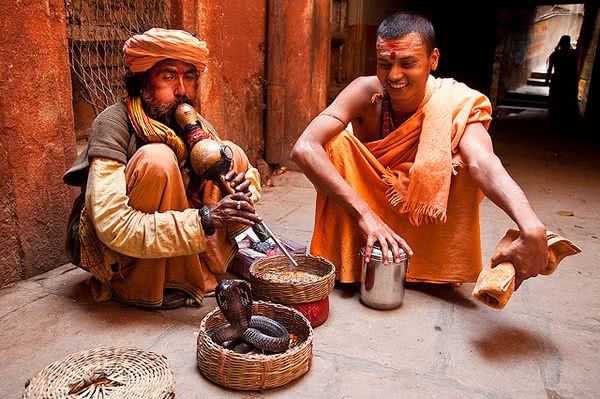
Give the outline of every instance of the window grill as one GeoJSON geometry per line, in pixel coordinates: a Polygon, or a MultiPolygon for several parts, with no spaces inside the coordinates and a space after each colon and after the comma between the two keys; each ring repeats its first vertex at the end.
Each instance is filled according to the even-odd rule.
{"type": "Polygon", "coordinates": [[[65,0],[65,7],[69,48],[69,56],[73,79],[77,79],[83,99],[92,105],[96,114],[108,106],[118,101],[126,93],[123,78],[126,71],[124,66],[122,49],[125,41],[134,34],[141,33],[153,27],[169,28],[169,9],[168,0],[65,0]]]}

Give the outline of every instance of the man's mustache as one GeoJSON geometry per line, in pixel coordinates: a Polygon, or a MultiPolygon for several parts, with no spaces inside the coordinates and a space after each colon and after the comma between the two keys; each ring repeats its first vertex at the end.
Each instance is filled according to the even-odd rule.
{"type": "Polygon", "coordinates": [[[180,105],[185,103],[193,106],[193,104],[191,100],[185,95],[183,95],[175,100],[173,106],[172,104],[172,108],[176,108],[180,105]]]}
{"type": "Polygon", "coordinates": [[[186,95],[177,95],[172,101],[166,102],[158,101],[151,91],[144,91],[142,93],[142,99],[149,117],[160,122],[174,130],[179,134],[179,128],[176,123],[175,114],[178,106],[185,103],[190,105],[193,107],[195,102],[186,95]]]}

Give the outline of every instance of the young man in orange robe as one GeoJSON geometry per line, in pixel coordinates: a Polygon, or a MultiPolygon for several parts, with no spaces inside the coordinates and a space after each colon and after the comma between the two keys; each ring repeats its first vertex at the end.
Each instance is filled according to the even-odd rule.
{"type": "Polygon", "coordinates": [[[481,269],[479,209],[482,193],[507,213],[519,227],[520,235],[511,245],[492,259],[493,264],[511,260],[515,265],[517,286],[525,279],[535,276],[546,266],[547,254],[546,229],[535,214],[522,191],[509,175],[494,152],[487,129],[491,120],[491,106],[486,96],[451,79],[437,79],[429,74],[436,70],[440,54],[435,45],[435,35],[430,21],[418,15],[399,13],[385,19],[377,30],[377,75],[356,78],[333,102],[310,123],[294,147],[292,157],[314,184],[318,192],[314,232],[310,252],[328,259],[337,267],[337,279],[343,282],[355,282],[361,279],[361,248],[366,247],[367,262],[375,242],[379,243],[385,255],[390,248],[396,259],[401,248],[412,256],[407,282],[454,283],[475,282],[481,269]],[[346,130],[351,122],[352,131],[346,130]]]}

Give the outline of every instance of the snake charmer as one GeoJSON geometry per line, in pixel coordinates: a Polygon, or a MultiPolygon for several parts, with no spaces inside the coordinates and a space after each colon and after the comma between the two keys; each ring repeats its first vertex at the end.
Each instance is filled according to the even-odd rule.
{"type": "MultiPolygon", "coordinates": [[[[182,102],[197,106],[199,79],[207,67],[209,53],[205,42],[184,31],[154,28],[130,38],[124,44],[127,96],[98,115],[92,126],[88,146],[64,176],[65,183],[83,189],[70,216],[68,244],[72,254],[72,261],[91,273],[90,290],[96,301],[112,299],[128,304],[154,308],[168,308],[199,305],[206,294],[213,291],[217,283],[215,275],[225,272],[237,248],[231,238],[241,231],[262,221],[255,213],[254,204],[260,197],[260,177],[241,148],[233,143],[226,142],[233,152],[230,170],[224,178],[237,192],[225,196],[215,182],[198,180],[189,169],[189,146],[175,120],[175,110],[182,102]]],[[[198,114],[204,136],[220,141],[213,127],[198,114]]]]}

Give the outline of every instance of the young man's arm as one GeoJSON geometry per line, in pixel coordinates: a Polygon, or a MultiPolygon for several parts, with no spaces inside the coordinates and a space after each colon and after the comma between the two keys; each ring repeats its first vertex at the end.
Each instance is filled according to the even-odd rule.
{"type": "Polygon", "coordinates": [[[459,145],[459,151],[465,162],[471,175],[488,198],[503,210],[517,224],[520,231],[520,236],[505,252],[492,259],[492,266],[508,260],[513,263],[516,270],[516,285],[517,289],[524,279],[536,276],[543,271],[547,263],[547,252],[546,229],[534,212],[521,189],[506,171],[498,157],[494,154],[490,136],[481,123],[474,123],[468,125],[459,145]]]}
{"type": "Polygon", "coordinates": [[[358,78],[340,93],[334,102],[313,120],[305,130],[294,146],[291,157],[294,162],[299,166],[315,186],[317,190],[332,199],[358,220],[358,225],[366,239],[368,259],[375,240],[381,244],[384,255],[391,246],[394,258],[399,258],[398,247],[403,247],[406,252],[412,255],[412,251],[403,239],[391,230],[360,197],[356,191],[346,182],[334,167],[325,151],[325,145],[336,135],[346,128],[350,121],[359,119],[368,107],[373,106],[370,102],[371,95],[375,92],[367,78],[358,78]]]}

